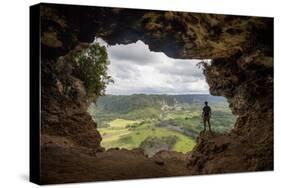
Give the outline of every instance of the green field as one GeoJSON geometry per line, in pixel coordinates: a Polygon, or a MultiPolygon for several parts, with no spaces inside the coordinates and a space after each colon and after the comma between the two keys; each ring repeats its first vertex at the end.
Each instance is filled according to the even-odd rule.
{"type": "Polygon", "coordinates": [[[190,151],[193,147],[195,143],[193,139],[179,132],[171,130],[167,128],[162,128],[156,127],[151,123],[145,123],[141,125],[133,127],[129,125],[137,125],[134,121],[122,119],[118,119],[110,122],[110,127],[104,128],[98,128],[103,138],[101,145],[106,148],[113,148],[115,147],[131,149],[136,148],[148,137],[155,137],[174,136],[178,137],[177,143],[173,146],[172,150],[181,152],[185,152],[190,151]]]}
{"type": "MultiPolygon", "coordinates": [[[[185,153],[191,151],[195,144],[196,138],[203,128],[201,117],[201,113],[202,105],[205,100],[204,96],[185,96],[177,97],[172,100],[170,96],[155,96],[149,97],[146,95],[137,95],[133,96],[121,96],[111,96],[102,100],[95,105],[91,105],[88,110],[98,124],[98,129],[102,136],[102,140],[101,144],[105,149],[114,148],[124,148],[129,149],[138,148],[142,148],[148,155],[152,155],[157,152],[163,150],[170,150],[185,153]]],[[[212,129],[217,132],[226,132],[232,129],[236,118],[232,114],[225,99],[209,98],[208,99],[212,108],[212,120],[211,118],[212,129]]]]}

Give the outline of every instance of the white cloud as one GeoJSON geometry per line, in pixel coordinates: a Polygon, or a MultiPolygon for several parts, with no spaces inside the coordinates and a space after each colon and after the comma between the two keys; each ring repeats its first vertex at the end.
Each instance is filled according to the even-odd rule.
{"type": "MultiPolygon", "coordinates": [[[[148,46],[141,41],[137,41],[136,43],[125,45],[121,45],[107,46],[110,62],[111,62],[108,68],[108,74],[113,77],[114,83],[107,86],[106,93],[109,94],[124,95],[137,93],[156,94],[204,94],[209,94],[209,88],[205,80],[202,70],[195,65],[202,60],[191,60],[173,59],[160,52],[151,52],[148,46]]],[[[100,39],[96,40],[102,44],[107,44],[100,39]]]]}

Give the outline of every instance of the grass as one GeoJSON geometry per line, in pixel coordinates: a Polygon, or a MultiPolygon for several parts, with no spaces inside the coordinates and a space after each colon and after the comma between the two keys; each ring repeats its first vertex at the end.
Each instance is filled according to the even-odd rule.
{"type": "Polygon", "coordinates": [[[110,127],[113,128],[124,128],[129,125],[131,125],[135,123],[137,123],[140,121],[132,120],[118,119],[120,118],[114,120],[110,122],[109,123],[110,127]]]}
{"type": "Polygon", "coordinates": [[[149,123],[145,123],[133,129],[129,128],[125,126],[139,122],[138,121],[134,121],[122,119],[117,119],[109,122],[110,126],[109,128],[100,128],[99,130],[102,135],[103,139],[101,145],[107,149],[116,147],[129,149],[138,148],[141,143],[148,137],[156,137],[175,136],[178,138],[176,143],[171,150],[185,153],[191,150],[195,146],[195,141],[190,137],[184,135],[178,132],[171,130],[167,128],[160,128],[153,125],[153,121],[149,123]]]}

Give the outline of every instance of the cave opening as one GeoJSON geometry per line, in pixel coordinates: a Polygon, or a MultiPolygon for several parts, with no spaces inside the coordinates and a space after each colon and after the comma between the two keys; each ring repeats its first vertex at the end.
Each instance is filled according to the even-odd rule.
{"type": "MultiPolygon", "coordinates": [[[[41,25],[41,42],[42,108],[42,121],[40,141],[41,145],[42,171],[43,182],[73,182],[95,180],[109,180],[187,175],[195,175],[252,171],[273,170],[273,18],[178,12],[94,7],[83,7],[48,5],[40,5],[41,25]],[[135,43],[139,40],[148,45],[152,52],[162,52],[171,58],[184,59],[212,59],[212,63],[204,75],[209,86],[210,95],[225,96],[233,114],[237,115],[237,120],[230,126],[235,128],[224,134],[200,134],[197,138],[196,145],[191,152],[184,155],[177,152],[160,153],[150,158],[144,156],[142,151],[113,149],[105,151],[101,146],[106,135],[101,134],[99,122],[94,115],[94,121],[86,111],[88,106],[88,93],[84,90],[89,88],[83,72],[76,72],[77,62],[73,62],[71,57],[74,53],[86,49],[95,37],[100,37],[110,45],[135,43]]],[[[151,77],[151,83],[157,82],[156,77],[151,77]]],[[[131,139],[125,137],[122,142],[127,142],[131,139]]],[[[118,66],[128,72],[128,67],[118,66]]],[[[131,47],[126,53],[131,55],[131,47]]],[[[135,82],[131,82],[133,88],[135,82]]]]}
{"type": "Polygon", "coordinates": [[[197,137],[204,128],[202,117],[202,109],[206,100],[212,109],[211,122],[212,131],[219,133],[224,133],[229,131],[233,128],[236,118],[232,113],[226,98],[219,96],[214,96],[210,94],[208,85],[205,78],[204,71],[204,65],[210,65],[213,60],[191,59],[176,59],[169,57],[162,52],[154,52],[150,50],[148,45],[139,39],[136,43],[108,45],[105,41],[100,38],[96,38],[93,43],[97,43],[101,46],[105,46],[108,54],[109,61],[107,73],[114,80],[107,85],[105,95],[98,98],[96,102],[89,105],[88,111],[97,124],[97,127],[102,137],[101,146],[108,150],[114,148],[123,148],[131,150],[141,148],[147,156],[151,157],[158,152],[167,151],[174,151],[182,153],[190,152],[196,144],[197,137]]]}

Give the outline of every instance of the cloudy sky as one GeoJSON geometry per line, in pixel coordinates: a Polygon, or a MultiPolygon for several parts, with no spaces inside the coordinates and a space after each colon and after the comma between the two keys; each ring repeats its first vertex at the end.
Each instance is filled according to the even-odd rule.
{"type": "MultiPolygon", "coordinates": [[[[121,45],[107,46],[110,62],[108,69],[108,74],[113,77],[114,83],[107,86],[106,94],[122,95],[126,95],[139,93],[152,94],[209,94],[208,87],[201,69],[200,69],[195,65],[201,60],[186,60],[170,58],[161,52],[151,52],[148,46],[141,41],[136,41],[138,42],[126,45],[121,45]]],[[[106,45],[101,39],[96,40],[101,44],[106,45]]]]}

